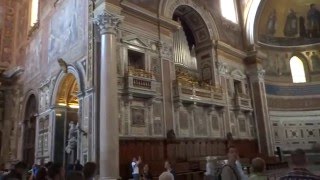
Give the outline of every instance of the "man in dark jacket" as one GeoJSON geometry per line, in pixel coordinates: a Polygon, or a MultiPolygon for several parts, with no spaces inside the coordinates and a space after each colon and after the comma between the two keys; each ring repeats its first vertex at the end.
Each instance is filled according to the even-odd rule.
{"type": "Polygon", "coordinates": [[[23,176],[27,169],[27,165],[23,162],[17,162],[19,163],[15,164],[13,169],[9,171],[9,173],[4,175],[2,179],[3,180],[22,180],[23,176]]]}

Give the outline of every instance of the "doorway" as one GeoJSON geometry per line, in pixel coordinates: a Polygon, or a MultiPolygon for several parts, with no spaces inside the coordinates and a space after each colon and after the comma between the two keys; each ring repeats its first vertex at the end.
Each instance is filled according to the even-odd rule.
{"type": "Polygon", "coordinates": [[[76,78],[72,73],[67,73],[63,78],[60,83],[56,99],[55,117],[55,121],[54,126],[55,126],[54,135],[54,162],[63,163],[67,168],[67,165],[72,164],[79,158],[79,146],[80,138],[81,134],[78,127],[79,119],[80,119],[79,114],[79,85],[76,78]]]}
{"type": "Polygon", "coordinates": [[[34,94],[30,95],[27,101],[25,113],[25,117],[23,123],[24,127],[23,136],[23,161],[27,163],[28,167],[32,167],[34,163],[35,153],[35,137],[36,121],[36,117],[37,109],[36,98],[34,94]]]}

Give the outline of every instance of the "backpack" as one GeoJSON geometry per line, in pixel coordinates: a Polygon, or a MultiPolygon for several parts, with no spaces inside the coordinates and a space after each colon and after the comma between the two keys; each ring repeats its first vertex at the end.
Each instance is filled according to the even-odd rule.
{"type": "Polygon", "coordinates": [[[215,178],[213,179],[218,180],[222,180],[222,171],[224,167],[229,166],[232,170],[233,172],[236,176],[238,180],[240,179],[237,174],[235,169],[230,166],[231,165],[224,164],[224,165],[217,168],[215,174],[215,178]]]}

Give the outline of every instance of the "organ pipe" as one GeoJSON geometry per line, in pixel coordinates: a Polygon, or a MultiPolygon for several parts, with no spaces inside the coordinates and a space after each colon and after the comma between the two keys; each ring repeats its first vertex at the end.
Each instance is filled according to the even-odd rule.
{"type": "MultiPolygon", "coordinates": [[[[190,52],[187,39],[184,31],[182,27],[182,26],[180,27],[178,31],[174,33],[174,38],[173,36],[174,43],[173,41],[174,55],[174,60],[175,64],[178,64],[184,66],[189,69],[193,70],[197,70],[197,63],[195,51],[195,47],[193,45],[191,51],[192,52],[190,52]]],[[[181,23],[179,20],[178,21],[181,25],[181,23]]]]}

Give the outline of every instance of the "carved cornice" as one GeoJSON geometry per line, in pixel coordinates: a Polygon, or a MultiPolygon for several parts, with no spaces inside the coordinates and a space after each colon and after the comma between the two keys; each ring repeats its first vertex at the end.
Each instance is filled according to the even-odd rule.
{"type": "Polygon", "coordinates": [[[223,62],[217,62],[216,64],[218,71],[220,75],[227,75],[229,72],[229,68],[227,64],[223,62]]]}
{"type": "Polygon", "coordinates": [[[102,12],[99,12],[93,20],[93,22],[99,26],[100,31],[101,35],[106,34],[112,34],[117,35],[120,23],[123,21],[124,17],[116,14],[111,13],[106,10],[102,10],[102,12]]]}
{"type": "Polygon", "coordinates": [[[125,11],[131,15],[136,16],[152,23],[160,23],[160,25],[167,28],[173,30],[171,31],[175,31],[181,26],[177,22],[173,20],[160,15],[158,18],[158,15],[143,8],[127,1],[122,1],[121,4],[125,11]]]}
{"type": "Polygon", "coordinates": [[[245,52],[235,48],[221,41],[215,41],[211,44],[213,44],[213,46],[217,46],[217,49],[229,54],[233,56],[238,57],[241,59],[242,59],[248,56],[247,55],[245,52]]]}

